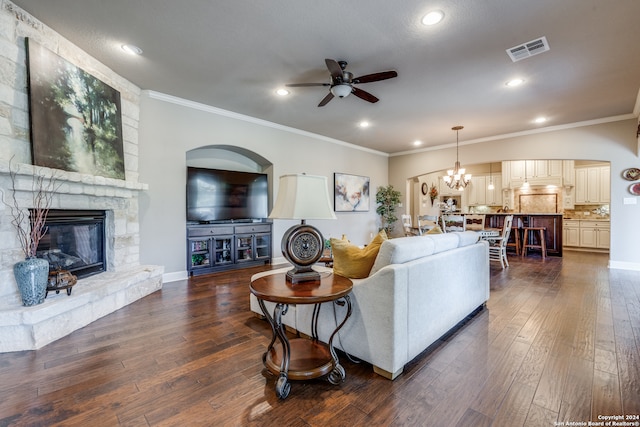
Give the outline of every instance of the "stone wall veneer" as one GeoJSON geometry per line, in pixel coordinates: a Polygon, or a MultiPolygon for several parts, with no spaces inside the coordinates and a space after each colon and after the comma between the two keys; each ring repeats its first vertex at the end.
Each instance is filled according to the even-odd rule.
{"type": "Polygon", "coordinates": [[[132,302],[162,287],[163,268],[158,266],[142,266],[139,262],[139,227],[138,201],[139,193],[148,189],[147,185],[138,182],[138,130],[140,89],[105,66],[8,0],[0,0],[0,197],[4,203],[0,202],[0,352],[36,349],[132,302]],[[25,37],[30,38],[120,91],[122,115],[126,180],[120,180],[45,168],[31,165],[31,146],[29,138],[29,114],[25,37]],[[4,204],[13,202],[9,169],[17,171],[16,194],[21,208],[32,208],[32,184],[34,175],[55,176],[60,185],[55,195],[51,209],[93,209],[106,211],[107,272],[78,281],[70,295],[50,293],[43,304],[32,307],[22,307],[19,294],[13,275],[13,265],[24,257],[13,225],[9,207],[4,204]]]}

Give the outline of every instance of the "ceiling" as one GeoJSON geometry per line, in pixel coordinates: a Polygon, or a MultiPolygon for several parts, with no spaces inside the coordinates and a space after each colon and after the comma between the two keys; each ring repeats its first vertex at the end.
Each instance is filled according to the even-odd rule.
{"type": "Polygon", "coordinates": [[[555,126],[633,114],[640,85],[640,0],[482,0],[404,0],[400,3],[386,0],[326,0],[319,2],[292,0],[247,1],[103,0],[12,0],[22,8],[142,89],[151,90],[277,123],[387,153],[397,153],[456,142],[451,126],[465,125],[459,136],[461,142],[555,126]],[[380,99],[379,103],[371,104],[353,95],[316,107],[329,91],[327,87],[292,88],[289,97],[279,97],[273,92],[287,83],[330,82],[324,58],[348,61],[347,69],[357,76],[388,70],[397,70],[398,78],[357,85],[380,99]],[[543,36],[547,38],[551,50],[513,63],[504,50],[543,36]],[[421,16],[434,9],[445,11],[443,22],[433,26],[422,26],[421,16]],[[120,48],[123,43],[138,45],[144,53],[140,56],[125,55],[120,48]],[[508,88],[504,82],[519,76],[526,82],[517,88],[508,88]],[[533,124],[533,119],[541,115],[549,118],[545,124],[533,124]],[[367,129],[357,126],[362,119],[371,123],[367,129]],[[415,139],[423,142],[421,148],[413,145],[415,139]]]}

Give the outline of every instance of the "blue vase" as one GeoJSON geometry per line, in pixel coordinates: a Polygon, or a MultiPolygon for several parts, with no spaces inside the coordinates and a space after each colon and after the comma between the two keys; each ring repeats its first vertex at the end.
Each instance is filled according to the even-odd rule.
{"type": "Polygon", "coordinates": [[[45,299],[49,269],[49,262],[44,259],[31,257],[19,262],[14,265],[14,276],[20,292],[22,300],[24,306],[31,306],[43,303],[45,299]]]}

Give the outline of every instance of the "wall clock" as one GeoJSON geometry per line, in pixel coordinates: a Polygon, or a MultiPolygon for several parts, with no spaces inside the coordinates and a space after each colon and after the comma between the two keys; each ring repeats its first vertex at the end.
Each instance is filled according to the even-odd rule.
{"type": "Polygon", "coordinates": [[[426,182],[423,182],[421,187],[421,191],[423,195],[427,195],[428,193],[428,184],[427,186],[426,182]]]}

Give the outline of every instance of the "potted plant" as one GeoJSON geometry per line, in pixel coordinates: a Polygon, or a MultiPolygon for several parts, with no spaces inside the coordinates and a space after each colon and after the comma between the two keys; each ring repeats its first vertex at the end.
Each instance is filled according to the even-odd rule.
{"type": "Polygon", "coordinates": [[[385,230],[388,236],[390,236],[395,223],[398,219],[395,213],[395,211],[401,200],[401,193],[394,189],[392,185],[389,185],[385,187],[378,187],[376,195],[376,203],[378,204],[376,211],[381,217],[381,225],[380,230],[385,230]]]}
{"type": "Polygon", "coordinates": [[[9,206],[13,218],[12,223],[16,229],[18,238],[26,260],[14,264],[14,276],[19,289],[24,307],[43,303],[46,295],[49,270],[49,263],[46,259],[36,258],[36,252],[40,241],[47,231],[45,223],[52,201],[53,196],[58,186],[54,174],[48,177],[41,173],[33,176],[31,190],[33,197],[33,206],[30,210],[21,208],[16,195],[17,189],[16,176],[18,172],[10,169],[10,176],[12,184],[12,204],[5,203],[9,206]]]}

